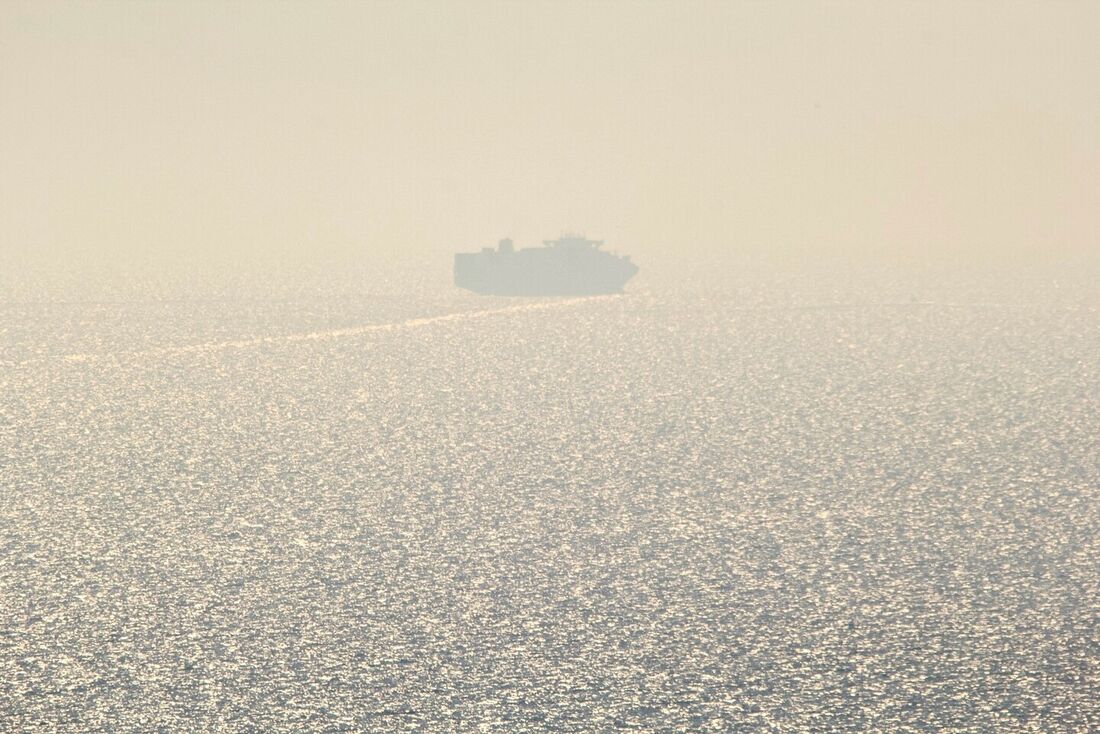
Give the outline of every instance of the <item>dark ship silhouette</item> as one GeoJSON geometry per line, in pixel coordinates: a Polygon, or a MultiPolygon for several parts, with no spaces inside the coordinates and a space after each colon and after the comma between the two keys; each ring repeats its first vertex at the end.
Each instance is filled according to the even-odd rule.
{"type": "Polygon", "coordinates": [[[638,272],[638,267],[626,256],[620,256],[601,250],[602,241],[589,240],[579,235],[565,235],[558,239],[544,241],[544,246],[516,250],[511,239],[501,240],[497,249],[485,248],[479,253],[460,253],[455,255],[455,285],[483,295],[516,296],[575,296],[619,293],[627,281],[638,272]]]}

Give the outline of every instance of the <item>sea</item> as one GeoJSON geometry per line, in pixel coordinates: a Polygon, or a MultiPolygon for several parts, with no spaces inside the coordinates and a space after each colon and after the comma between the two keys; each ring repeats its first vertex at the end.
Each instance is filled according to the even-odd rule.
{"type": "Polygon", "coordinates": [[[554,299],[484,298],[453,288],[446,259],[322,276],[306,273],[205,286],[137,280],[105,286],[8,281],[0,300],[0,732],[1100,732],[1100,292],[1088,272],[929,273],[646,269],[618,296],[554,299]]]}

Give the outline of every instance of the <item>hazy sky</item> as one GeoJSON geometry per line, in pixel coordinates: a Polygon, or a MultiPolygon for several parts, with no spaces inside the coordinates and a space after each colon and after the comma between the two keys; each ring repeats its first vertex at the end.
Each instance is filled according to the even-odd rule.
{"type": "Polygon", "coordinates": [[[107,261],[273,256],[314,258],[475,248],[508,234],[525,243],[577,228],[635,253],[804,253],[938,257],[960,252],[1043,257],[1079,254],[1100,247],[1100,3],[916,3],[466,2],[462,3],[178,2],[17,3],[0,4],[0,247],[18,253],[77,253],[107,261]]]}

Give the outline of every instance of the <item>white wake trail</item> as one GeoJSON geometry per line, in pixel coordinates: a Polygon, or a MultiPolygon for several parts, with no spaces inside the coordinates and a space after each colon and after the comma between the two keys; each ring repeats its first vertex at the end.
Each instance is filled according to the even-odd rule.
{"type": "Polygon", "coordinates": [[[522,304],[494,309],[458,312],[388,323],[373,324],[322,331],[250,338],[154,348],[139,351],[104,353],[79,353],[37,358],[16,363],[17,367],[57,360],[73,363],[82,363],[112,360],[116,361],[214,352],[263,346],[348,338],[375,333],[407,330],[451,322],[466,321],[507,314],[555,309],[589,302],[617,298],[613,296],[590,296],[522,304]]]}

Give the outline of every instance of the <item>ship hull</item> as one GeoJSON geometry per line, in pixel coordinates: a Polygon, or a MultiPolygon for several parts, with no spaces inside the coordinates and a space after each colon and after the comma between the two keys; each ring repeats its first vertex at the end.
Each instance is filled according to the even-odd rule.
{"type": "Polygon", "coordinates": [[[530,250],[504,256],[495,252],[455,255],[455,285],[482,295],[520,297],[582,296],[620,293],[629,279],[637,272],[638,268],[628,260],[597,252],[599,257],[582,256],[574,257],[548,256],[540,250],[530,250]]]}

